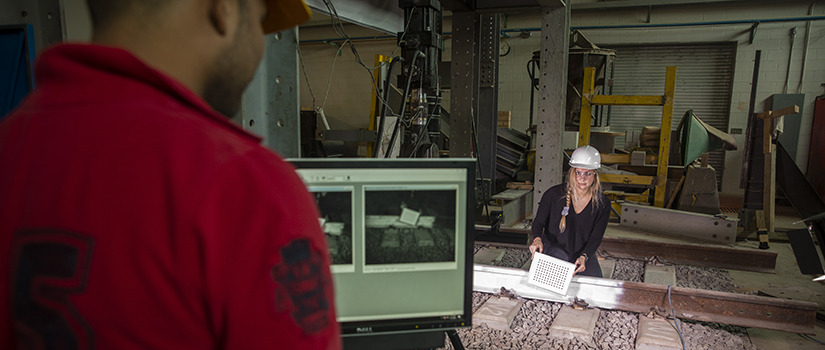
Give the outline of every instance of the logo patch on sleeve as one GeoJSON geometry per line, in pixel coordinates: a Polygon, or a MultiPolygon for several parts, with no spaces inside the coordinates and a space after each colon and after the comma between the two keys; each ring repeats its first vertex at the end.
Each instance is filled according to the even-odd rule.
{"type": "Polygon", "coordinates": [[[305,239],[296,239],[281,249],[282,262],[272,268],[272,276],[280,286],[276,292],[276,307],[281,310],[291,309],[291,316],[297,325],[307,333],[316,333],[326,328],[329,323],[328,312],[330,306],[325,297],[325,292],[329,287],[329,281],[323,271],[326,266],[320,254],[311,248],[309,240],[305,239]]]}

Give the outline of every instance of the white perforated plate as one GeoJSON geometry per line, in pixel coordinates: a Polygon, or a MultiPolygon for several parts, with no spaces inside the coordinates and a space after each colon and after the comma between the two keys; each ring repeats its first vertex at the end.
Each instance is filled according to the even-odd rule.
{"type": "Polygon", "coordinates": [[[559,294],[566,295],[566,293],[575,270],[575,264],[570,263],[541,253],[536,252],[530,267],[528,279],[528,283],[547,289],[559,294]]]}
{"type": "Polygon", "coordinates": [[[408,208],[403,208],[402,212],[399,219],[400,222],[406,224],[410,225],[415,226],[419,218],[420,214],[419,212],[408,208]]]}

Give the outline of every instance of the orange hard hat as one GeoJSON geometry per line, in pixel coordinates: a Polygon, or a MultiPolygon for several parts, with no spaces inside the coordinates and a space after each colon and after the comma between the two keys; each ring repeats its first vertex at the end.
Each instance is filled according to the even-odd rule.
{"type": "Polygon", "coordinates": [[[303,0],[267,0],[268,12],[266,17],[263,22],[263,29],[265,34],[281,31],[298,25],[308,20],[311,16],[311,12],[309,8],[303,0]]]}

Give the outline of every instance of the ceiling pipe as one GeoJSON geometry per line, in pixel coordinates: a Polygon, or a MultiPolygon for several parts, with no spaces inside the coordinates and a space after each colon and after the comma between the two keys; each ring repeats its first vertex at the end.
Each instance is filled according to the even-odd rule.
{"type": "MultiPolygon", "coordinates": [[[[588,30],[611,29],[657,28],[681,27],[698,26],[721,25],[733,25],[742,24],[765,23],[792,22],[801,21],[814,21],[825,20],[825,15],[820,15],[816,16],[811,15],[807,16],[781,18],[761,19],[729,20],[704,22],[670,23],[648,24],[634,24],[612,25],[588,26],[571,26],[570,30],[588,30]]],[[[513,28],[500,30],[502,33],[517,32],[540,32],[542,28],[536,27],[530,27],[526,28],[513,28]]],[[[340,38],[330,38],[326,39],[320,39],[302,40],[299,44],[327,43],[331,42],[344,41],[340,38]]],[[[355,37],[349,39],[355,41],[370,40],[377,40],[396,39],[396,36],[377,36],[355,37]]],[[[450,36],[452,32],[444,32],[442,36],[450,36]]]]}

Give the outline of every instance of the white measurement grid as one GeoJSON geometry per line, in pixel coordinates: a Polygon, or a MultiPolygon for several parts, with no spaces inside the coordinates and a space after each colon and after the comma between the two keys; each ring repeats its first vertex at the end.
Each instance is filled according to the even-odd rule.
{"type": "Polygon", "coordinates": [[[559,294],[566,295],[566,293],[575,270],[575,264],[570,263],[541,253],[536,252],[529,270],[528,283],[544,288],[559,294]]]}

